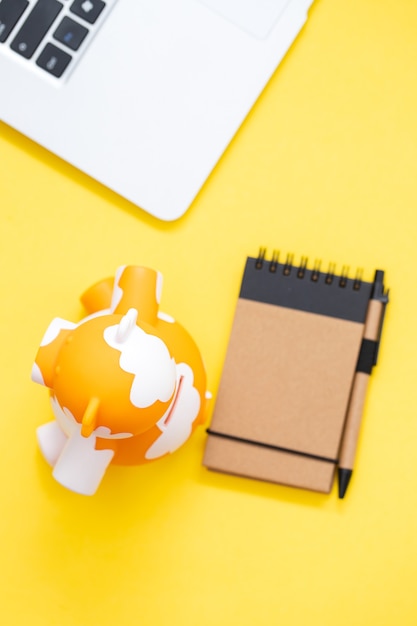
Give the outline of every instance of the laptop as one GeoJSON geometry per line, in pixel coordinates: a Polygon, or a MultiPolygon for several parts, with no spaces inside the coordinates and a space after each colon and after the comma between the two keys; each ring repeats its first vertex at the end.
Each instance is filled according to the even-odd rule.
{"type": "Polygon", "coordinates": [[[0,0],[0,119],[152,215],[166,221],[175,220],[185,213],[305,22],[312,0],[0,0]]]}

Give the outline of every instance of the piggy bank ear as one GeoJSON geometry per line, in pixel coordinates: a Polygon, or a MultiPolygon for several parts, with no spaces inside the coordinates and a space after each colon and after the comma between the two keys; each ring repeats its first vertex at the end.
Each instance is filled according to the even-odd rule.
{"type": "Polygon", "coordinates": [[[56,364],[58,359],[59,351],[71,332],[77,325],[59,318],[55,318],[49,326],[43,338],[35,359],[32,369],[32,380],[47,387],[52,388],[56,364]]]}

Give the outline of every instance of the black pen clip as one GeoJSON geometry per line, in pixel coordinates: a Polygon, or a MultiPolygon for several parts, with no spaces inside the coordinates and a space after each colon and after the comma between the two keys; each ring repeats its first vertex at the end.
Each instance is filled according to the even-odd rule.
{"type": "Polygon", "coordinates": [[[386,306],[389,301],[389,290],[385,291],[384,282],[383,284],[384,276],[384,271],[380,270],[376,270],[374,278],[374,281],[371,295],[371,299],[377,300],[382,303],[383,307],[376,342],[376,348],[374,354],[374,359],[373,364],[376,365],[378,357],[379,350],[382,333],[384,318],[385,318],[386,306]]]}

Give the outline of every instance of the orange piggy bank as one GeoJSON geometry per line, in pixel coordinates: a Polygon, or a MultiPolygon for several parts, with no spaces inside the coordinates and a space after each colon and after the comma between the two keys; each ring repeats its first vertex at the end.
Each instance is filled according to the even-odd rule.
{"type": "Polygon", "coordinates": [[[77,324],[57,318],[49,326],[39,348],[32,371],[32,380],[50,388],[52,408],[56,419],[38,428],[37,435],[41,451],[53,468],[53,476],[59,483],[76,492],[87,495],[95,494],[109,464],[142,464],[172,453],[186,441],[198,425],[204,422],[209,394],[206,389],[206,374],[199,350],[187,331],[171,317],[159,311],[162,277],[160,273],[144,267],[124,266],[117,271],[115,278],[101,281],[84,293],[81,299],[89,315],[77,324]]]}

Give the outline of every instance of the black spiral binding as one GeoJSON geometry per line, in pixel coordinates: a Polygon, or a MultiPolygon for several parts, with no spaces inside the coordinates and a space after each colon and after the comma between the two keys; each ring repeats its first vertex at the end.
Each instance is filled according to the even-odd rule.
{"type": "Polygon", "coordinates": [[[282,256],[278,250],[274,250],[268,259],[266,247],[260,247],[257,257],[248,257],[241,285],[240,297],[247,299],[301,310],[362,323],[365,315],[373,283],[363,281],[362,270],[358,270],[353,278],[349,278],[349,267],[345,264],[337,274],[335,263],[329,263],[327,269],[322,269],[322,262],[318,259],[309,266],[307,256],[302,256],[298,266],[294,262],[294,255],[290,253],[282,256]]]}
{"type": "Polygon", "coordinates": [[[280,253],[278,250],[273,250],[271,258],[268,262],[266,259],[267,248],[261,247],[255,260],[255,269],[260,270],[267,266],[269,272],[276,273],[280,271],[285,276],[289,276],[295,273],[298,279],[305,279],[307,276],[313,282],[319,282],[322,276],[325,285],[332,285],[336,279],[337,283],[340,288],[346,288],[350,284],[355,291],[360,291],[363,281],[363,272],[362,268],[358,268],[354,279],[349,279],[349,266],[343,266],[339,275],[336,275],[336,263],[330,262],[326,273],[321,271],[321,261],[317,259],[314,263],[311,270],[308,267],[308,258],[304,256],[301,257],[299,266],[294,266],[294,254],[288,253],[283,263],[279,263],[280,253]]]}

